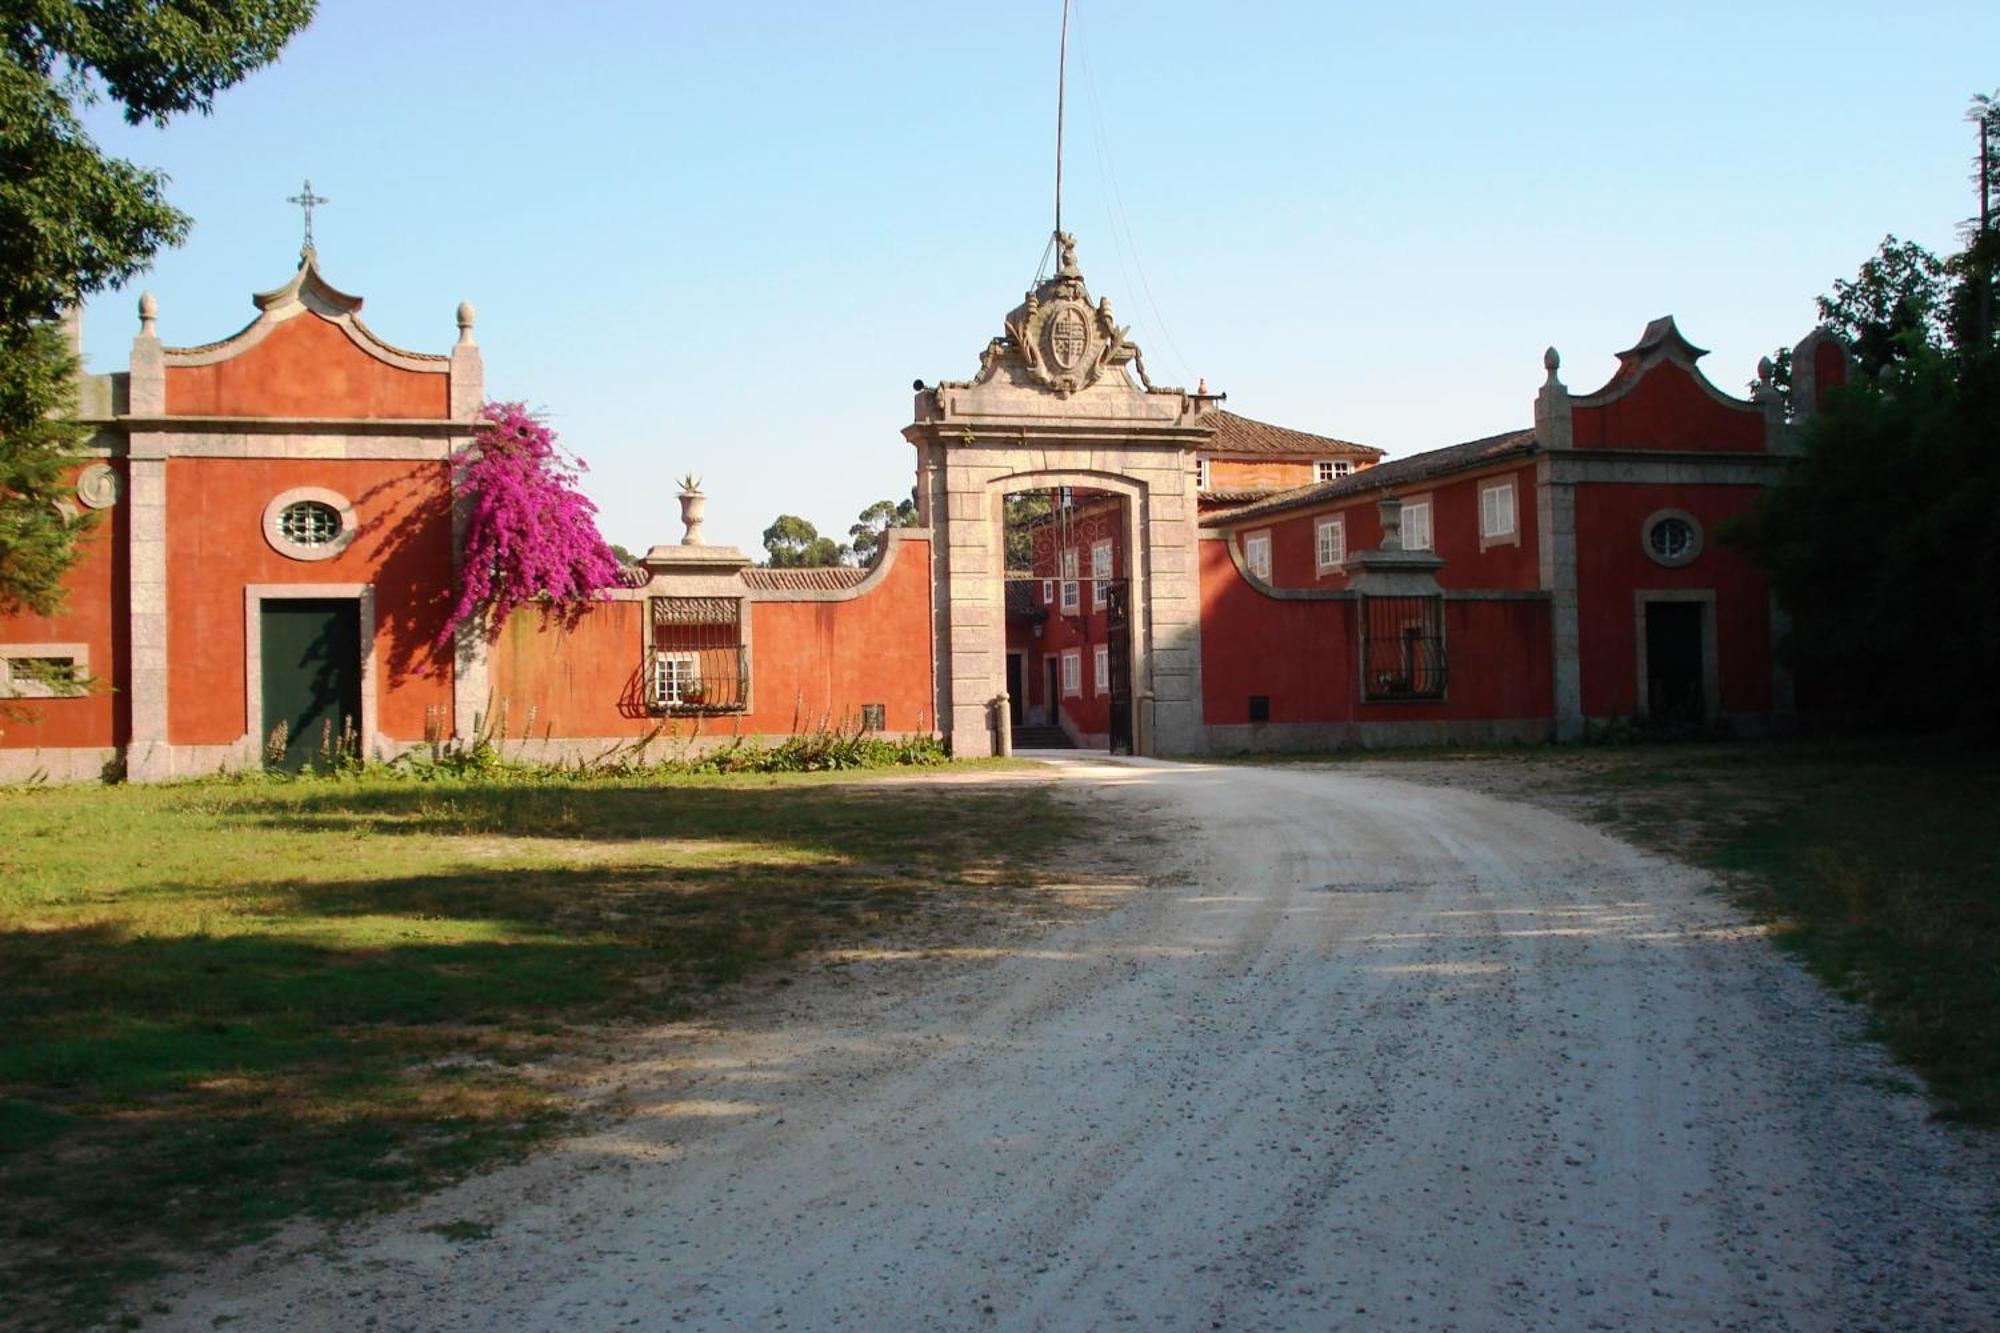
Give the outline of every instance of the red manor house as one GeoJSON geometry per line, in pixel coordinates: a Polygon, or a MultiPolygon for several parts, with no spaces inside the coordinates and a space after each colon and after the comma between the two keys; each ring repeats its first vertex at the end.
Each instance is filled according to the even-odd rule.
{"type": "MultiPolygon", "coordinates": [[[[143,297],[128,371],[82,379],[80,407],[96,430],[74,503],[100,515],[58,616],[0,619],[0,780],[169,777],[489,737],[526,756],[585,757],[619,746],[685,747],[834,726],[947,736],[959,755],[993,754],[1020,740],[1166,754],[1486,739],[1574,739],[1591,723],[1646,717],[1753,731],[1786,725],[1793,703],[1774,645],[1785,629],[1762,574],[1714,538],[1786,464],[1799,432],[1765,378],[1746,402],[1717,390],[1671,319],[1654,320],[1597,392],[1573,396],[1549,350],[1531,427],[1389,461],[1368,446],[1268,425],[1222,409],[1222,395],[1155,386],[1108,300],[1092,302],[1066,235],[1056,268],[1007,318],[972,379],[918,388],[912,425],[921,528],[892,531],[868,569],[769,570],[700,537],[702,497],[683,496],[686,538],[648,551],[641,571],[568,626],[519,612],[492,643],[470,633],[439,647],[461,542],[451,460],[470,445],[485,388],[471,305],[459,306],[457,343],[443,355],[395,349],[361,323],[362,302],[325,282],[309,249],[289,283],[255,298],[257,318],[218,343],[165,347],[153,298],[143,297]]],[[[1822,330],[1797,347],[1793,399],[1806,414],[1847,374],[1844,349],[1822,330]]]]}

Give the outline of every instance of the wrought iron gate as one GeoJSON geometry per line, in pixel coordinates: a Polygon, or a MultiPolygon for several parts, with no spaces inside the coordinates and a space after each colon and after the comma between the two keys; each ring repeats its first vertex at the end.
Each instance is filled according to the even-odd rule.
{"type": "Polygon", "coordinates": [[[1106,581],[1106,606],[1107,658],[1109,677],[1109,748],[1113,754],[1129,754],[1135,751],[1134,735],[1130,603],[1130,584],[1128,579],[1120,578],[1106,581]]]}

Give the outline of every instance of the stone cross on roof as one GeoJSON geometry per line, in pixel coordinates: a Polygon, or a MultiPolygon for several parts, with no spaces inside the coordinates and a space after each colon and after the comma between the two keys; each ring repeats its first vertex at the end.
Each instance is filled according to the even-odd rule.
{"type": "Polygon", "coordinates": [[[303,190],[301,194],[288,197],[287,202],[301,206],[303,210],[304,227],[302,249],[302,254],[314,251],[313,224],[312,214],[314,206],[331,202],[328,198],[315,195],[308,178],[303,185],[303,190]]]}

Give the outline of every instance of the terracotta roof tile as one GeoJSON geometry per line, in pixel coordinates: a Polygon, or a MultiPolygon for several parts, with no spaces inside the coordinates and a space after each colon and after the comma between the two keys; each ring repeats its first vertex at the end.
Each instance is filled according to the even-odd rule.
{"type": "Polygon", "coordinates": [[[1316,458],[1339,457],[1380,459],[1384,451],[1362,444],[1313,434],[1258,421],[1224,410],[1214,412],[1216,430],[1206,451],[1217,454],[1279,455],[1316,458]]]}
{"type": "Polygon", "coordinates": [[[1539,447],[1533,430],[1518,430],[1387,461],[1330,482],[1301,487],[1202,517],[1202,526],[1219,527],[1342,498],[1425,481],[1513,456],[1531,454],[1539,447]]]}
{"type": "Polygon", "coordinates": [[[870,574],[870,568],[846,566],[823,567],[749,568],[740,572],[747,587],[760,590],[783,591],[843,591],[856,586],[870,574]]]}

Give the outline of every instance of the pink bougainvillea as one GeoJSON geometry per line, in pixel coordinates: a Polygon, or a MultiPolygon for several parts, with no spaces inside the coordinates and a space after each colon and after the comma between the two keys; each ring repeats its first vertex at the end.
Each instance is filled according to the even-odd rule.
{"type": "Polygon", "coordinates": [[[496,636],[511,612],[536,602],[555,614],[572,617],[621,581],[621,564],[602,538],[593,519],[597,507],[575,487],[585,464],[562,454],[553,431],[521,403],[488,403],[482,408],[473,448],[460,458],[453,480],[468,509],[455,601],[439,643],[448,643],[462,625],[473,624],[489,638],[496,636]]]}

